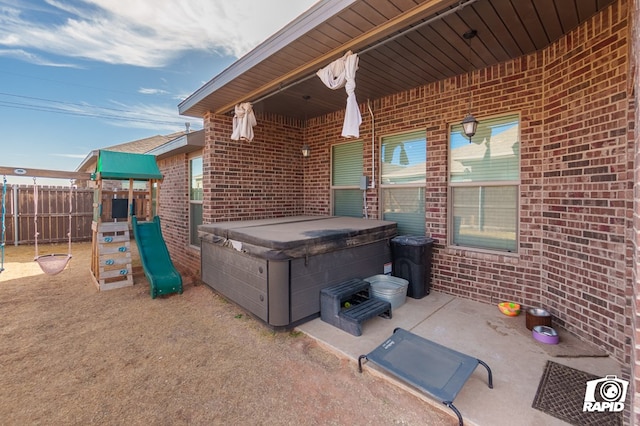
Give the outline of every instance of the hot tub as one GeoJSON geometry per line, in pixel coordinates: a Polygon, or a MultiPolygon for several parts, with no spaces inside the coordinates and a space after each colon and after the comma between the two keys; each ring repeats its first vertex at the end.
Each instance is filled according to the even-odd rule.
{"type": "Polygon", "coordinates": [[[354,278],[361,278],[388,272],[391,262],[390,241],[397,233],[396,222],[343,217],[311,216],[290,217],[245,221],[223,222],[198,226],[201,242],[201,269],[203,282],[261,319],[271,326],[288,328],[320,314],[320,289],[354,278]]]}

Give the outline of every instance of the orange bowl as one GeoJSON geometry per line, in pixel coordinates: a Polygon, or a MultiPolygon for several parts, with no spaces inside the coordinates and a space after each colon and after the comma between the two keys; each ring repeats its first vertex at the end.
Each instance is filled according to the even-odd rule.
{"type": "Polygon", "coordinates": [[[520,304],[512,302],[502,302],[498,304],[498,306],[499,310],[504,314],[508,316],[517,316],[521,313],[521,308],[520,304]]]}

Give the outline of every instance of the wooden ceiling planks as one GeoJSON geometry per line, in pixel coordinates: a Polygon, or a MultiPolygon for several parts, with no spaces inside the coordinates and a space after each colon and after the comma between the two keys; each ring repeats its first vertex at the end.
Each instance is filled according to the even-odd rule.
{"type": "Polygon", "coordinates": [[[513,0],[492,0],[491,3],[497,13],[505,24],[512,37],[518,45],[522,54],[535,51],[535,46],[524,27],[520,17],[515,8],[513,0]]]}
{"type": "Polygon", "coordinates": [[[554,41],[560,38],[563,34],[563,30],[559,15],[558,15],[555,4],[553,0],[535,0],[534,5],[539,16],[543,24],[545,32],[549,41],[554,41]]]}
{"type": "Polygon", "coordinates": [[[556,11],[558,14],[562,28],[563,34],[578,26],[580,21],[579,21],[577,8],[575,4],[576,1],[582,1],[580,0],[567,0],[572,4],[568,5],[563,5],[560,7],[556,7],[556,11]]]}
{"type": "Polygon", "coordinates": [[[510,55],[502,43],[502,40],[496,37],[489,26],[487,25],[474,7],[477,3],[467,8],[463,9],[461,12],[451,17],[448,21],[453,31],[462,36],[468,29],[476,29],[479,35],[471,41],[472,53],[472,62],[475,68],[480,68],[492,63],[501,62],[511,59],[510,55]],[[482,37],[478,37],[481,33],[482,37]]]}
{"type": "Polygon", "coordinates": [[[256,100],[265,103],[258,110],[299,118],[304,115],[310,117],[344,109],[344,91],[328,91],[313,73],[351,49],[360,55],[360,66],[356,80],[356,94],[360,102],[367,98],[374,99],[459,74],[518,57],[545,47],[602,9],[609,6],[614,0],[478,0],[443,18],[404,34],[391,41],[380,43],[460,4],[458,0],[357,0],[337,14],[328,18],[254,67],[245,71],[200,102],[193,110],[200,114],[207,109],[218,112],[238,102],[256,100]],[[471,40],[471,54],[468,42],[461,35],[470,28],[478,30],[478,36],[471,40]],[[305,104],[301,99],[303,95],[311,95],[313,100],[305,104]]]}
{"type": "MultiPolygon", "coordinates": [[[[491,2],[477,2],[472,6],[481,20],[485,29],[482,33],[482,41],[487,34],[491,34],[494,39],[498,41],[501,47],[509,58],[513,58],[518,57],[524,54],[524,50],[516,41],[512,33],[502,17],[499,15],[491,2]]],[[[488,49],[492,49],[492,45],[488,45],[488,49]]]]}
{"type": "Polygon", "coordinates": [[[579,22],[587,19],[597,12],[598,8],[598,0],[575,0],[575,6],[577,10],[578,14],[579,22]]]}
{"type": "Polygon", "coordinates": [[[530,0],[521,0],[518,4],[518,13],[519,17],[534,45],[536,50],[541,49],[548,45],[550,41],[546,34],[544,26],[538,14],[532,1],[530,0]]]}

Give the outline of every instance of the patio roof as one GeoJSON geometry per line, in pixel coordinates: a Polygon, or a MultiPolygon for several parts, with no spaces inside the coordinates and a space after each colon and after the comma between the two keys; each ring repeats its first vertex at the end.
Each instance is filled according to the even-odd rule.
{"type": "Polygon", "coordinates": [[[201,149],[205,146],[204,135],[204,129],[184,134],[159,146],[156,147],[145,152],[145,154],[155,155],[158,160],[180,154],[187,154],[201,149]]]}
{"type": "Polygon", "coordinates": [[[248,101],[253,103],[254,111],[271,113],[298,118],[319,116],[345,108],[345,94],[343,90],[329,91],[314,73],[351,50],[359,55],[359,69],[356,76],[358,102],[375,99],[515,58],[544,48],[592,16],[610,5],[614,0],[327,0],[321,0],[310,9],[201,87],[178,106],[180,114],[201,118],[208,110],[218,114],[231,113],[235,104],[248,101]],[[462,35],[469,29],[477,29],[477,36],[469,43],[462,35]],[[311,96],[307,103],[302,96],[311,96]]]}

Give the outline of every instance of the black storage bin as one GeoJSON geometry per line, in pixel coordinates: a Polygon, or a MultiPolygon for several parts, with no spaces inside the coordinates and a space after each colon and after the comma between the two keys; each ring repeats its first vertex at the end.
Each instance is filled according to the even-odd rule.
{"type": "Polygon", "coordinates": [[[431,272],[433,239],[421,236],[396,236],[391,241],[391,249],[393,262],[392,271],[392,275],[409,281],[407,296],[417,299],[420,299],[429,294],[431,285],[431,272]]]}

